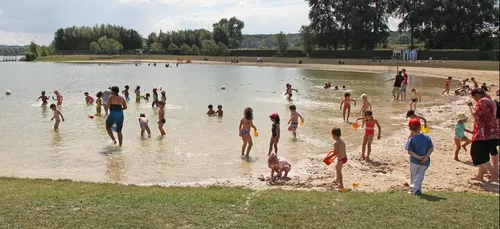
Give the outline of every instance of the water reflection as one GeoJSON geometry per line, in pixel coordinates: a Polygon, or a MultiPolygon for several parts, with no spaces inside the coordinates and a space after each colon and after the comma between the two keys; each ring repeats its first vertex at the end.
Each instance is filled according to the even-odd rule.
{"type": "Polygon", "coordinates": [[[126,165],[124,160],[123,155],[118,153],[119,154],[115,154],[107,155],[105,158],[106,167],[107,169],[105,175],[107,179],[115,182],[122,182],[124,179],[124,174],[126,171],[126,165]]]}

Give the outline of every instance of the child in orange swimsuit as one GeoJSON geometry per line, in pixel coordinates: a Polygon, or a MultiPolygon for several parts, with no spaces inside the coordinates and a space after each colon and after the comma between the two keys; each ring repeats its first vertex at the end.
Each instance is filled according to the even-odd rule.
{"type": "Polygon", "coordinates": [[[345,93],[344,99],[342,101],[340,105],[340,109],[344,111],[343,112],[343,120],[348,122],[348,120],[350,115],[351,107],[350,109],[351,105],[350,106],[351,100],[356,106],[356,101],[354,99],[350,99],[350,93],[345,93]],[[346,109],[347,111],[347,120],[346,117],[346,109]],[[343,105],[343,109],[342,108],[342,104],[343,105]]]}
{"type": "Polygon", "coordinates": [[[363,124],[365,127],[365,133],[363,138],[362,149],[362,154],[360,158],[362,160],[369,160],[369,158],[371,151],[371,144],[373,140],[375,132],[375,128],[374,130],[375,124],[378,128],[378,134],[377,139],[381,139],[381,128],[377,120],[373,118],[373,114],[372,111],[365,111],[364,113],[364,117],[358,118],[355,122],[360,121],[358,120],[363,120],[363,124]],[[366,153],[366,158],[365,155],[365,151],[366,153]]]}

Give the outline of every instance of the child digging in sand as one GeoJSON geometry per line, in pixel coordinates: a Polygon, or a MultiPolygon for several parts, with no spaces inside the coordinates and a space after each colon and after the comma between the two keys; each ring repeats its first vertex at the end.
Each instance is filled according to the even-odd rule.
{"type": "Polygon", "coordinates": [[[57,108],[56,104],[51,104],[50,107],[54,112],[54,114],[52,118],[51,117],[51,121],[55,119],[54,130],[57,131],[58,131],[60,120],[61,122],[61,118],[64,123],[64,118],[62,114],[57,108]]]}
{"type": "Polygon", "coordinates": [[[336,180],[335,182],[337,185],[334,190],[340,191],[344,188],[343,184],[343,180],[342,171],[343,166],[347,161],[346,151],[346,147],[345,143],[341,140],[341,130],[338,128],[333,128],[331,132],[333,140],[335,141],[334,146],[334,154],[333,154],[328,158],[324,158],[327,159],[337,156],[337,163],[335,167],[336,171],[336,180]]]}
{"type": "Polygon", "coordinates": [[[371,111],[372,109],[371,103],[369,101],[368,103],[368,98],[366,94],[362,94],[361,97],[363,103],[360,111],[360,114],[364,114],[366,110],[367,111],[371,111]]]}
{"type": "Polygon", "coordinates": [[[421,124],[418,119],[411,119],[409,123],[409,128],[412,133],[412,137],[408,141],[406,148],[410,156],[410,179],[411,195],[422,195],[422,184],[426,171],[430,164],[430,156],[433,151],[433,144],[431,138],[427,135],[420,133],[421,124]]]}
{"type": "Polygon", "coordinates": [[[371,151],[371,145],[374,137],[375,131],[374,127],[377,126],[378,130],[377,140],[381,138],[381,129],[380,125],[377,120],[373,118],[372,113],[372,111],[365,111],[364,116],[364,117],[359,118],[354,122],[358,122],[359,120],[363,120],[363,126],[365,126],[365,133],[363,138],[362,149],[362,154],[360,158],[362,160],[369,160],[370,155],[371,151]],[[365,150],[366,152],[366,159],[365,156],[365,150]]]}
{"type": "Polygon", "coordinates": [[[412,92],[412,96],[410,104],[410,110],[416,111],[416,106],[418,102],[422,102],[420,101],[422,100],[419,92],[414,88],[410,91],[412,92]]]}
{"type": "Polygon", "coordinates": [[[472,134],[472,131],[466,129],[465,125],[466,121],[467,123],[468,117],[465,113],[461,112],[457,114],[457,122],[455,126],[455,135],[454,140],[456,147],[454,159],[456,161],[460,161],[458,157],[459,152],[462,147],[467,153],[467,149],[466,146],[470,144],[471,144],[471,140],[465,136],[465,132],[472,134]],[[464,142],[463,146],[460,142],[464,142]]]}
{"type": "Polygon", "coordinates": [[[242,139],[243,143],[241,151],[241,156],[245,156],[247,159],[249,156],[249,154],[253,145],[252,139],[250,135],[250,129],[254,127],[254,131],[257,131],[256,127],[253,124],[253,112],[252,108],[248,107],[244,110],[244,116],[241,120],[239,126],[239,135],[242,139]],[[244,154],[245,152],[245,148],[246,150],[246,154],[244,154]],[[248,149],[247,147],[248,144],[248,149]]]}
{"type": "Polygon", "coordinates": [[[151,132],[148,124],[148,120],[145,115],[144,113],[141,113],[139,118],[138,120],[140,125],[141,133],[141,138],[144,134],[144,132],[147,132],[148,134],[148,139],[151,139],[151,132]]]}
{"type": "Polygon", "coordinates": [[[274,146],[275,153],[277,156],[277,152],[278,148],[277,145],[279,141],[280,135],[280,125],[279,127],[280,122],[280,118],[278,114],[279,113],[274,113],[270,115],[270,120],[272,121],[272,125],[271,132],[272,130],[272,135],[270,139],[270,142],[268,155],[268,157],[271,153],[274,146]]]}
{"type": "Polygon", "coordinates": [[[350,98],[350,93],[345,93],[344,99],[342,101],[340,105],[340,109],[343,110],[343,119],[345,122],[349,122],[349,118],[351,109],[351,102],[353,102],[355,106],[356,105],[356,101],[355,100],[350,98]],[[347,112],[347,119],[346,116],[346,110],[347,112]],[[344,105],[343,107],[341,106],[344,105]]]}
{"type": "Polygon", "coordinates": [[[288,130],[288,131],[292,131],[295,139],[297,136],[296,132],[299,125],[298,120],[300,117],[302,123],[304,119],[303,118],[297,111],[296,113],[296,107],[295,105],[291,105],[290,104],[289,109],[291,113],[291,116],[288,122],[289,125],[288,130]]]}
{"type": "Polygon", "coordinates": [[[271,170],[271,182],[275,182],[276,179],[281,178],[287,178],[288,173],[291,169],[291,165],[290,164],[285,158],[281,157],[277,157],[277,155],[273,153],[269,155],[268,160],[268,166],[271,170]],[[276,173],[276,176],[274,176],[274,173],[276,173]]]}

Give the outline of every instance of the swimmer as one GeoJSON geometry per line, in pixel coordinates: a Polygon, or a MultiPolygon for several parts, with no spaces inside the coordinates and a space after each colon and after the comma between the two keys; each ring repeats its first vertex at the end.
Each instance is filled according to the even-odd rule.
{"type": "Polygon", "coordinates": [[[271,153],[274,146],[275,153],[277,156],[277,152],[278,148],[277,145],[279,141],[280,135],[280,125],[279,127],[280,122],[280,118],[278,114],[279,113],[274,113],[270,115],[270,118],[272,122],[272,127],[271,129],[272,135],[270,139],[270,142],[268,155],[268,157],[271,153]]]}
{"type": "Polygon", "coordinates": [[[339,89],[338,85],[337,87],[336,85],[334,88],[335,91],[338,91],[339,89]]]}
{"type": "Polygon", "coordinates": [[[254,128],[254,131],[257,131],[256,127],[253,124],[253,112],[252,108],[248,107],[244,110],[244,116],[241,120],[238,129],[239,135],[242,139],[243,143],[241,151],[241,155],[246,157],[247,159],[249,156],[249,154],[253,145],[253,142],[250,133],[251,128],[254,128]],[[246,148],[246,154],[244,154],[245,150],[246,148]]]}
{"type": "Polygon", "coordinates": [[[159,103],[157,90],[155,87],[153,90],[153,98],[152,107],[159,107],[159,106],[158,102],[159,103]]]}
{"type": "Polygon", "coordinates": [[[94,100],[89,94],[90,93],[86,92],[84,93],[86,104],[89,105],[93,104],[94,100]]]}
{"type": "Polygon", "coordinates": [[[419,92],[414,88],[412,88],[411,93],[412,91],[412,96],[410,104],[410,110],[416,111],[416,106],[418,102],[422,102],[420,101],[422,100],[419,92]]]}
{"type": "Polygon", "coordinates": [[[361,98],[362,98],[363,103],[360,111],[360,114],[364,114],[365,111],[371,111],[372,109],[371,103],[369,101],[368,103],[368,98],[366,94],[362,94],[361,98]]]}
{"type": "Polygon", "coordinates": [[[442,95],[446,92],[448,95],[449,93],[451,83],[452,77],[448,77],[448,78],[445,83],[445,88],[443,92],[442,91],[442,95]]]}
{"type": "Polygon", "coordinates": [[[165,91],[161,91],[161,101],[165,103],[166,104],[167,97],[166,96],[166,92],[165,91]]]}
{"type": "Polygon", "coordinates": [[[356,102],[355,100],[350,98],[350,93],[345,93],[344,98],[342,101],[340,105],[340,109],[343,110],[343,119],[345,122],[349,122],[349,118],[351,109],[351,100],[356,106],[356,102]],[[346,110],[347,112],[347,119],[346,116],[346,110]],[[343,104],[343,108],[342,106],[343,104]]]}
{"type": "Polygon", "coordinates": [[[287,176],[291,169],[291,165],[285,158],[281,157],[277,157],[277,155],[273,153],[269,155],[268,160],[268,166],[271,170],[271,175],[270,180],[271,182],[275,182],[277,178],[287,178],[287,176]],[[274,173],[276,173],[276,176],[274,176],[274,173]]]}
{"type": "Polygon", "coordinates": [[[54,93],[56,96],[56,98],[53,97],[54,100],[57,100],[57,106],[61,106],[63,102],[63,97],[59,92],[58,90],[55,90],[54,93]]]}
{"type": "Polygon", "coordinates": [[[62,114],[57,108],[56,104],[51,104],[50,107],[54,112],[54,114],[52,118],[51,117],[51,121],[55,119],[54,130],[57,131],[58,131],[59,127],[59,123],[60,123],[62,119],[63,123],[65,120],[62,114]]]}
{"type": "Polygon", "coordinates": [[[41,95],[36,101],[39,101],[40,99],[42,100],[42,104],[40,105],[44,106],[48,104],[48,100],[49,98],[50,97],[46,96],[46,92],[44,90],[43,92],[42,90],[41,95]]]}
{"type": "Polygon", "coordinates": [[[217,112],[216,110],[216,115],[219,117],[223,117],[223,114],[222,105],[218,105],[217,109],[218,108],[217,112]]]}
{"type": "Polygon", "coordinates": [[[148,124],[148,120],[145,115],[144,113],[141,113],[139,118],[138,120],[140,125],[141,133],[141,138],[144,134],[144,132],[147,132],[148,134],[148,138],[151,139],[151,132],[148,124]]]}
{"type": "Polygon", "coordinates": [[[300,118],[302,123],[303,119],[304,120],[302,116],[297,112],[296,111],[296,106],[294,105],[290,105],[289,107],[290,113],[291,111],[291,116],[288,122],[289,128],[288,126],[288,131],[292,131],[293,133],[294,138],[298,137],[296,132],[299,125],[298,119],[300,118]]]}
{"type": "Polygon", "coordinates": [[[127,84],[125,87],[125,90],[121,92],[123,93],[126,100],[129,100],[129,87],[127,84]]]}
{"type": "Polygon", "coordinates": [[[96,114],[98,115],[102,114],[101,113],[102,100],[103,92],[99,91],[96,95],[96,114]]]}
{"type": "Polygon", "coordinates": [[[335,141],[334,144],[334,149],[333,147],[334,153],[330,157],[325,159],[329,159],[335,156],[337,156],[337,163],[335,167],[336,171],[336,180],[335,182],[337,185],[334,190],[340,191],[344,188],[343,183],[343,179],[342,170],[343,166],[347,161],[346,150],[346,146],[345,144],[340,137],[341,137],[341,130],[338,128],[333,128],[331,132],[333,140],[335,141]]]}
{"type": "Polygon", "coordinates": [[[165,107],[165,103],[161,101],[159,103],[158,101],[159,107],[158,115],[159,119],[158,124],[159,131],[160,129],[161,136],[165,136],[166,134],[163,128],[164,124],[166,123],[164,107],[165,107]]]}
{"type": "Polygon", "coordinates": [[[358,122],[359,120],[363,120],[363,126],[365,126],[365,133],[363,138],[362,147],[362,153],[360,159],[363,160],[369,160],[370,155],[371,151],[371,146],[375,133],[375,128],[374,130],[375,125],[377,126],[378,130],[377,140],[381,138],[381,129],[380,125],[377,120],[373,118],[373,114],[372,111],[365,111],[364,113],[364,117],[359,118],[354,122],[358,122]],[[365,155],[365,151],[366,153],[366,158],[365,155]]]}
{"type": "Polygon", "coordinates": [[[210,104],[208,106],[208,112],[206,114],[209,116],[215,116],[216,113],[217,112],[213,110],[213,106],[214,105],[210,104]]]}
{"type": "Polygon", "coordinates": [[[140,86],[137,86],[134,92],[135,92],[136,102],[140,102],[141,97],[140,94],[140,86]]]}

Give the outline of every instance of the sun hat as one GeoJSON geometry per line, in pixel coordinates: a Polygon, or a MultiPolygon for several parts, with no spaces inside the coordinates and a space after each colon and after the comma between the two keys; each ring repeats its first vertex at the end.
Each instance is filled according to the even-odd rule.
{"type": "Polygon", "coordinates": [[[468,116],[463,112],[459,112],[457,115],[457,120],[461,121],[462,120],[468,119],[468,116]]]}

